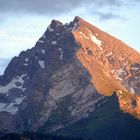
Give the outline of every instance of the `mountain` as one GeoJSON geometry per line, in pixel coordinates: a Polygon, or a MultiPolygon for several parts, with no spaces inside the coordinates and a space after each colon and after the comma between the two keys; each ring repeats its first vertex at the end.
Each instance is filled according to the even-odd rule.
{"type": "MultiPolygon", "coordinates": [[[[0,132],[12,132],[34,131],[35,132],[40,131],[44,133],[50,133],[59,131],[69,127],[73,128],[73,125],[85,119],[89,119],[103,108],[109,108],[107,104],[109,102],[118,100],[119,106],[117,110],[132,114],[131,119],[140,118],[140,100],[139,96],[140,92],[140,54],[121,41],[117,39],[80,18],[81,17],[76,17],[73,21],[68,24],[63,24],[57,20],[53,20],[41,38],[37,42],[33,48],[20,53],[18,57],[13,58],[5,70],[4,75],[0,76],[0,132]],[[116,96],[116,99],[108,97],[113,95],[113,92],[116,96]]],[[[112,113],[115,108],[112,107],[112,113]]],[[[139,120],[135,120],[139,124],[139,120]]],[[[131,116],[128,113],[127,116],[131,116]]]]}

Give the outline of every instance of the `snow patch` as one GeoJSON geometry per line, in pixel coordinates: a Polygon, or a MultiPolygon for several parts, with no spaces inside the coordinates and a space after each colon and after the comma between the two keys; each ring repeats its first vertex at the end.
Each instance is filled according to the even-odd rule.
{"type": "Polygon", "coordinates": [[[51,43],[52,45],[56,45],[57,43],[57,41],[52,41],[51,43]]]}
{"type": "Polygon", "coordinates": [[[45,33],[42,37],[42,38],[46,39],[45,33]]]}
{"type": "Polygon", "coordinates": [[[80,31],[79,33],[85,38],[88,39],[90,38],[84,34],[84,33],[80,31]]]}
{"type": "Polygon", "coordinates": [[[76,29],[78,25],[77,23],[74,23],[74,25],[72,29],[72,31],[73,33],[76,29]]]}
{"type": "Polygon", "coordinates": [[[138,67],[131,67],[131,70],[135,70],[136,71],[140,70],[140,68],[138,67]]]}
{"type": "Polygon", "coordinates": [[[20,89],[23,91],[27,90],[25,89],[27,88],[23,88],[24,81],[23,78],[28,75],[26,74],[22,74],[24,75],[18,76],[17,77],[12,79],[10,83],[9,83],[5,86],[0,86],[0,93],[8,93],[11,89],[15,88],[20,89]],[[18,87],[16,84],[18,81],[20,84],[18,87]]]}
{"type": "Polygon", "coordinates": [[[47,27],[49,28],[47,28],[49,32],[54,32],[54,29],[49,26],[47,27]]]}
{"type": "Polygon", "coordinates": [[[45,67],[45,62],[42,60],[38,61],[39,64],[42,69],[46,68],[45,67]]]}
{"type": "Polygon", "coordinates": [[[112,52],[110,52],[110,53],[106,55],[108,57],[112,55],[112,52]]]}
{"type": "Polygon", "coordinates": [[[45,50],[41,50],[41,51],[44,55],[45,51],[45,50]]]}
{"type": "Polygon", "coordinates": [[[7,104],[5,103],[0,103],[0,112],[3,111],[3,110],[7,104]]]}
{"type": "Polygon", "coordinates": [[[38,40],[39,43],[44,43],[44,41],[42,40],[38,40]]]}
{"type": "Polygon", "coordinates": [[[55,34],[59,36],[60,34],[61,33],[57,33],[55,34]]]}
{"type": "Polygon", "coordinates": [[[101,44],[102,46],[102,41],[97,39],[97,37],[92,34],[89,34],[90,37],[92,42],[96,44],[99,48],[101,51],[102,49],[101,44]]]}
{"type": "Polygon", "coordinates": [[[17,113],[18,109],[18,105],[20,105],[26,96],[21,97],[17,98],[12,102],[10,103],[0,103],[0,112],[2,112],[2,111],[10,113],[11,115],[15,115],[17,113]]]}
{"type": "Polygon", "coordinates": [[[25,62],[28,62],[29,60],[29,58],[27,58],[26,57],[25,62]]]}
{"type": "Polygon", "coordinates": [[[131,86],[130,91],[132,94],[135,94],[135,91],[131,86]]]}
{"type": "Polygon", "coordinates": [[[22,97],[16,98],[14,101],[15,104],[17,105],[21,104],[23,100],[24,100],[26,96],[24,96],[22,97]]]}
{"type": "Polygon", "coordinates": [[[59,48],[60,54],[60,58],[63,62],[63,53],[62,48],[59,48]]]}
{"type": "Polygon", "coordinates": [[[16,106],[14,103],[10,103],[10,104],[7,105],[7,103],[4,108],[0,108],[1,113],[2,111],[7,112],[13,115],[15,115],[18,110],[17,104],[16,106]]]}
{"type": "Polygon", "coordinates": [[[24,63],[24,66],[28,66],[28,64],[26,63],[24,63]]]}

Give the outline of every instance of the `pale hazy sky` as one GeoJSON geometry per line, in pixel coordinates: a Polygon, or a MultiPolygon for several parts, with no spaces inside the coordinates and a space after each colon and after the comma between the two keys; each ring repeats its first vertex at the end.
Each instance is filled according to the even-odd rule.
{"type": "Polygon", "coordinates": [[[0,0],[0,74],[2,74],[6,66],[12,57],[16,55],[16,56],[21,52],[19,51],[25,50],[34,46],[39,37],[44,33],[47,27],[50,23],[52,19],[57,19],[63,22],[63,23],[72,21],[75,16],[80,16],[94,25],[111,34],[120,39],[130,46],[140,52],[139,38],[140,34],[140,0],[124,0],[69,0],[71,1],[65,0],[7,0],[0,0]]]}

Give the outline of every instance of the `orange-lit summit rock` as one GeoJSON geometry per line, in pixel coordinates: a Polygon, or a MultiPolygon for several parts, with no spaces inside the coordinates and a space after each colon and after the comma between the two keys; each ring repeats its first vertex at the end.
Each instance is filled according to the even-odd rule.
{"type": "Polygon", "coordinates": [[[89,72],[92,77],[91,81],[95,86],[98,92],[106,96],[111,95],[115,90],[117,93],[121,109],[125,111],[133,113],[137,116],[139,116],[140,110],[140,101],[139,103],[140,97],[139,99],[140,93],[140,54],[121,41],[108,34],[104,32],[80,18],[76,16],[77,26],[77,27],[75,31],[73,31],[73,34],[76,40],[80,45],[80,47],[76,54],[77,57],[84,66],[89,72]]]}

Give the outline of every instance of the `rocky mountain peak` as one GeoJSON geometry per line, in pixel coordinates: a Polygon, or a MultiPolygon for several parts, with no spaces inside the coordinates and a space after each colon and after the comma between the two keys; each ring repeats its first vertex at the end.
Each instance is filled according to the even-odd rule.
{"type": "Polygon", "coordinates": [[[111,96],[114,91],[117,93],[121,109],[138,117],[140,112],[139,92],[140,85],[139,87],[140,80],[139,76],[140,66],[140,55],[134,50],[128,47],[126,44],[85,21],[79,17],[75,17],[74,21],[67,24],[63,24],[57,20],[53,20],[43,35],[39,39],[34,47],[20,53],[18,57],[14,57],[9,64],[6,69],[3,76],[0,77],[0,130],[11,131],[19,131],[32,130],[36,131],[40,129],[42,130],[51,132],[64,127],[81,119],[86,118],[96,111],[101,105],[105,103],[107,99],[106,96],[111,96]]]}
{"type": "Polygon", "coordinates": [[[54,21],[53,19],[50,25],[52,28],[58,26],[62,26],[64,24],[59,21],[54,19],[54,21]]]}
{"type": "Polygon", "coordinates": [[[81,17],[77,16],[76,15],[73,21],[74,22],[84,21],[83,20],[81,17]]]}

